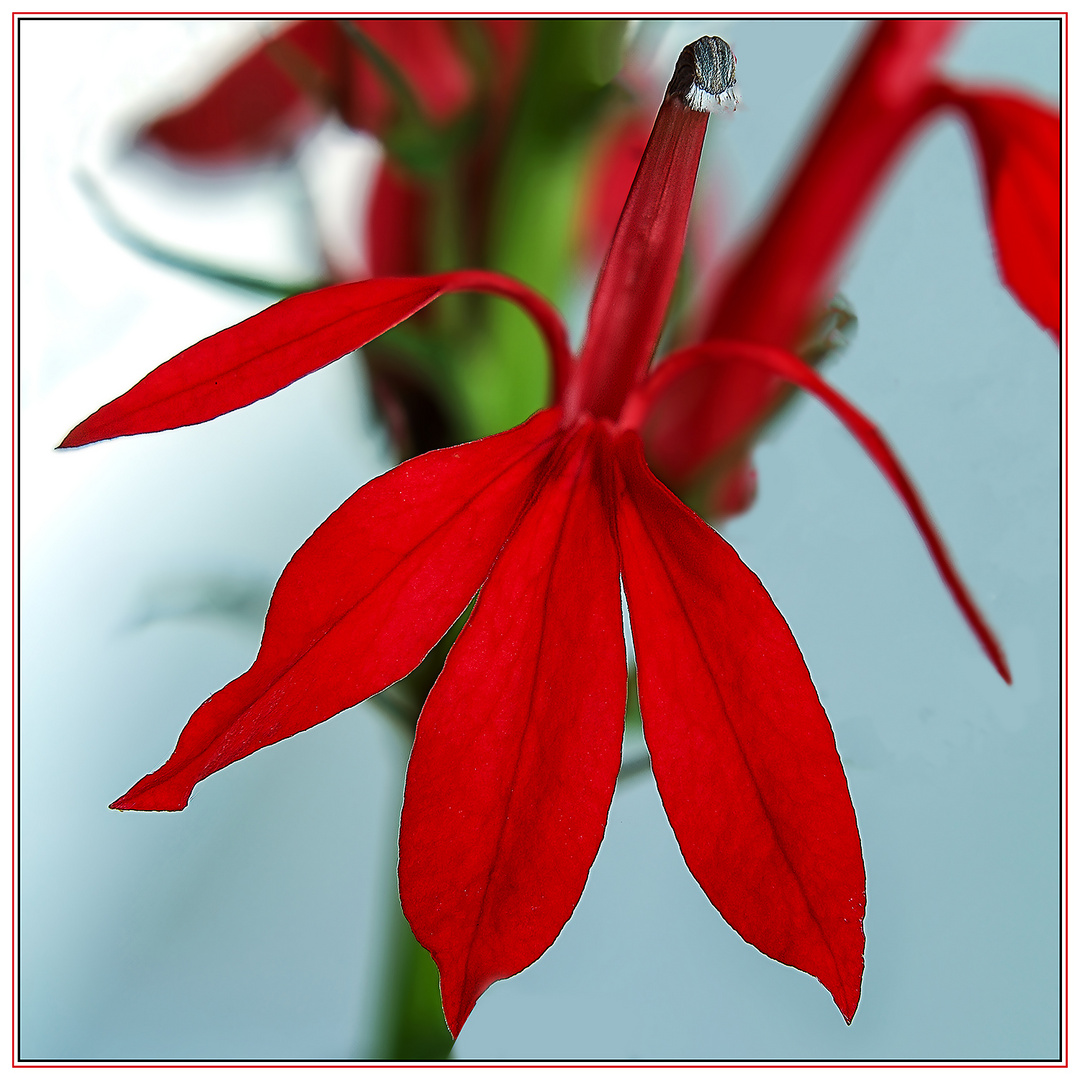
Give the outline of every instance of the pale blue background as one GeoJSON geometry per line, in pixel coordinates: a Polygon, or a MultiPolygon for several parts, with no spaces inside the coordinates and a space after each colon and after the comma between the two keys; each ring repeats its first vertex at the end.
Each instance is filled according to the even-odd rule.
{"type": "MultiPolygon", "coordinates": [[[[376,1024],[380,943],[393,890],[394,828],[405,751],[380,716],[361,707],[203,782],[183,815],[114,814],[106,805],[166,756],[189,712],[251,662],[259,637],[251,611],[293,551],[348,494],[388,462],[359,374],[344,361],[261,403],[202,427],[59,454],[51,449],[73,424],[176,350],[262,307],[261,302],[149,265],[105,236],[71,181],[76,167],[103,176],[135,222],[175,245],[283,273],[310,270],[310,238],[298,235],[286,208],[302,197],[295,176],[269,173],[221,188],[173,188],[166,179],[109,164],[116,130],[202,79],[259,32],[253,23],[22,22],[22,763],[21,1052],[36,1058],[339,1058],[365,1052],[376,1024]],[[199,614],[202,597],[234,591],[235,617],[199,614]]],[[[579,907],[555,945],[532,968],[486,993],[458,1041],[459,1058],[1055,1058],[1059,1051],[1059,352],[997,284],[969,146],[952,121],[931,128],[899,170],[860,241],[843,286],[861,318],[857,342],[828,376],[879,423],[914,474],[959,564],[1009,653],[1016,685],[1004,687],[962,623],[895,496],[838,423],[817,404],[805,401],[757,453],[762,493],[754,510],[725,531],[789,619],[834,724],[860,824],[869,876],[864,999],[850,1029],[816,981],[758,955],[726,926],[686,871],[650,778],[627,783],[616,795],[606,839],[579,907]]],[[[744,106],[714,121],[700,186],[721,191],[736,224],[761,203],[859,30],[849,23],[749,21],[642,27],[641,52],[667,67],[680,46],[708,29],[734,45],[744,106]]],[[[1048,21],[976,23],[951,52],[949,71],[1058,95],[1058,25],[1048,21]]]]}

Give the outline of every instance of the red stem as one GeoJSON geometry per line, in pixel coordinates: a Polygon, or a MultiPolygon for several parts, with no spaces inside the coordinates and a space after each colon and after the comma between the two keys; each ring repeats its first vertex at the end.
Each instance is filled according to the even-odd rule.
{"type": "MultiPolygon", "coordinates": [[[[959,24],[938,20],[888,20],[874,25],[816,132],[761,225],[713,299],[703,338],[741,339],[793,350],[816,312],[832,293],[841,260],[891,167],[924,117],[938,102],[934,63],[959,24]]],[[[667,475],[681,481],[757,422],[770,405],[781,383],[774,375],[745,365],[731,365],[717,372],[713,393],[662,416],[650,454],[667,475]]]]}
{"type": "Polygon", "coordinates": [[[578,370],[567,396],[566,406],[568,417],[584,410],[598,417],[616,418],[630,389],[644,376],[659,338],[685,242],[687,220],[709,114],[687,106],[674,95],[667,96],[660,109],[596,286],[578,370]]]}

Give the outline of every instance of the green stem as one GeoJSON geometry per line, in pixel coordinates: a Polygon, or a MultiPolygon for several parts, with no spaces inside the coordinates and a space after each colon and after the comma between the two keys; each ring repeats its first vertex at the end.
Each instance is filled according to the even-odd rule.
{"type": "MultiPolygon", "coordinates": [[[[380,1021],[372,1058],[376,1060],[447,1060],[453,1046],[453,1040],[443,1017],[438,970],[430,955],[416,940],[400,906],[395,886],[388,919],[380,1021]]],[[[412,742],[421,709],[471,609],[471,605],[418,668],[372,700],[394,723],[405,739],[406,759],[412,742]]]]}
{"type": "Polygon", "coordinates": [[[423,1061],[447,1061],[454,1042],[443,1017],[437,968],[429,954],[416,940],[395,896],[388,934],[387,976],[379,1043],[373,1056],[378,1060],[423,1061]]]}
{"type": "Polygon", "coordinates": [[[405,117],[412,123],[422,123],[422,115],[419,105],[411,88],[398,68],[363,30],[350,19],[341,19],[336,22],[352,46],[363,55],[384,81],[405,117]]]}
{"type": "MultiPolygon", "coordinates": [[[[370,1057],[374,1060],[409,1061],[447,1061],[455,1044],[443,1017],[438,969],[430,955],[417,941],[403,913],[395,888],[387,917],[385,958],[378,1032],[370,1057]]],[[[407,741],[406,748],[411,744],[419,712],[444,663],[449,648],[463,626],[467,611],[416,671],[371,700],[390,719],[407,741]]],[[[651,768],[648,753],[640,753],[625,761],[619,773],[619,782],[644,774],[651,768]]],[[[631,670],[628,683],[627,727],[640,729],[636,671],[631,670]]]]}
{"type": "MultiPolygon", "coordinates": [[[[597,118],[620,96],[610,84],[625,25],[611,20],[550,20],[539,21],[529,66],[497,168],[490,204],[484,265],[521,279],[558,304],[572,282],[575,263],[575,223],[597,118]]],[[[512,427],[547,402],[549,394],[546,350],[530,321],[514,307],[501,300],[485,301],[488,333],[455,370],[466,438],[475,438],[512,427]]]]}
{"type": "Polygon", "coordinates": [[[323,280],[288,282],[271,280],[217,265],[199,258],[176,252],[142,235],[119,216],[95,182],[86,173],[76,173],[75,182],[84,194],[105,230],[117,240],[136,253],[155,262],[194,276],[280,299],[319,288],[330,282],[323,280]]]}
{"type": "Polygon", "coordinates": [[[624,761],[622,765],[617,779],[619,783],[637,776],[642,775],[651,770],[651,760],[647,754],[642,754],[624,761]]]}

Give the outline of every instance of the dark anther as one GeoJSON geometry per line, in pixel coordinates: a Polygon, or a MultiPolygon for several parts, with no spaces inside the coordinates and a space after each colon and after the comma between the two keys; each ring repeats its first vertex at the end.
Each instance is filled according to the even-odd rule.
{"type": "Polygon", "coordinates": [[[686,105],[699,111],[710,111],[723,104],[734,103],[734,94],[736,58],[729,45],[720,37],[702,37],[682,50],[667,90],[667,96],[675,95],[686,105]]]}

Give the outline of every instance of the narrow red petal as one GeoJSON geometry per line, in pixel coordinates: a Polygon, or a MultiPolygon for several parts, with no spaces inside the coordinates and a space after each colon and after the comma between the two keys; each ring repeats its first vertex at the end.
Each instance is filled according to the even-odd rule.
{"type": "Polygon", "coordinates": [[[169,760],[113,804],[114,809],[181,810],[197,781],[260,748],[300,732],[375,694],[411,671],[440,639],[477,590],[504,542],[551,447],[558,417],[548,410],[507,433],[414,458],[363,487],[340,507],[297,552],[282,574],[271,603],[259,655],[249,670],[206,701],[189,719],[169,760]]]}
{"type": "Polygon", "coordinates": [[[158,118],[141,132],[140,139],[188,165],[228,166],[290,152],[301,134],[316,123],[327,103],[327,84],[336,66],[340,40],[334,23],[311,19],[292,26],[238,62],[194,100],[158,118]]]}
{"type": "Polygon", "coordinates": [[[987,208],[1002,278],[1024,308],[1046,329],[1060,338],[1061,288],[1061,147],[1060,115],[1054,110],[1021,95],[999,91],[977,91],[956,86],[944,86],[949,101],[960,110],[973,132],[981,163],[987,208]]]}
{"type": "Polygon", "coordinates": [[[247,320],[202,341],[158,367],[125,394],[106,405],[73,429],[60,445],[69,448],[119,436],[159,431],[203,422],[264,398],[377,337],[448,291],[484,291],[516,301],[536,321],[550,348],[557,392],[565,384],[572,363],[561,318],[547,301],[519,282],[492,272],[465,270],[424,277],[373,279],[329,287],[286,299],[247,320]]]}
{"type": "Polygon", "coordinates": [[[707,376],[710,369],[726,373],[741,364],[763,369],[808,391],[825,404],[844,424],[890,482],[912,517],[947,588],[996,669],[1008,684],[1012,681],[1004,652],[960,576],[921,498],[892,449],[871,421],[797,357],[780,349],[738,341],[718,341],[692,347],[674,354],[653,374],[637,399],[628,405],[627,418],[648,428],[648,412],[660,406],[669,388],[678,395],[678,385],[684,378],[692,384],[707,376]]]}
{"type": "Polygon", "coordinates": [[[638,436],[627,432],[618,450],[626,490],[619,505],[618,530],[624,581],[634,638],[642,719],[658,788],[687,865],[714,905],[739,934],[767,955],[814,975],[828,988],[848,1023],[857,1009],[863,969],[865,877],[855,816],[830,726],[789,628],[756,577],[721,538],[656,480],[645,465],[638,436]]]}
{"type": "Polygon", "coordinates": [[[609,437],[592,428],[568,437],[558,461],[496,563],[473,612],[425,705],[409,765],[401,827],[399,875],[403,908],[420,943],[432,953],[440,969],[443,1004],[448,1025],[455,1038],[479,997],[493,981],[511,976],[537,959],[553,942],[578,901],[602,837],[620,763],[626,677],[616,551],[603,471],[610,468],[610,455],[599,443],[609,437]]]}

